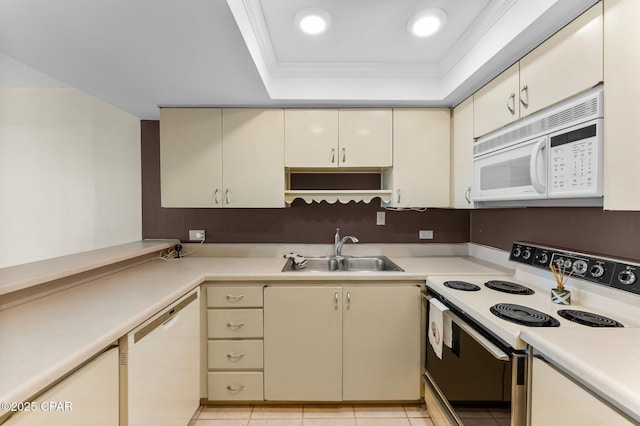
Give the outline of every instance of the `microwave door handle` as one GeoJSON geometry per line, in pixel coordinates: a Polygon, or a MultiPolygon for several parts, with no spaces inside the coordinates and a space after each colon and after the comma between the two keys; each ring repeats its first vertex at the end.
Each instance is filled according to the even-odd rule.
{"type": "Polygon", "coordinates": [[[546,146],[547,142],[546,137],[539,142],[537,144],[532,154],[530,162],[530,176],[533,188],[540,194],[544,194],[546,190],[545,183],[540,181],[540,177],[538,175],[538,164],[541,153],[543,152],[546,146]]]}

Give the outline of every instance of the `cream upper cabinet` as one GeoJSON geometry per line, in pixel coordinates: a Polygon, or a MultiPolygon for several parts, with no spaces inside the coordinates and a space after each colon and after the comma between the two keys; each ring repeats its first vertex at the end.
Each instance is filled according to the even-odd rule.
{"type": "Polygon", "coordinates": [[[606,0],[604,15],[605,72],[606,86],[604,93],[604,208],[610,210],[640,210],[640,176],[637,172],[640,145],[637,141],[637,136],[640,132],[640,105],[636,99],[640,99],[640,85],[638,81],[640,74],[640,58],[637,47],[640,42],[640,2],[636,0],[606,0]]]}
{"type": "Polygon", "coordinates": [[[285,207],[284,196],[285,185],[284,168],[284,111],[280,109],[222,109],[223,143],[224,150],[223,163],[223,177],[222,202],[225,207],[251,207],[256,208],[285,207]]]}
{"type": "Polygon", "coordinates": [[[314,167],[323,168],[337,167],[339,158],[338,133],[338,109],[285,109],[285,167],[314,167]]]}
{"type": "Polygon", "coordinates": [[[531,413],[530,426],[565,425],[630,425],[635,424],[624,417],[598,398],[542,360],[534,357],[532,365],[531,396],[531,413]]]}
{"type": "Polygon", "coordinates": [[[163,207],[215,207],[220,205],[220,192],[222,188],[222,119],[221,109],[211,108],[161,108],[160,113],[160,150],[161,172],[161,203],[163,207]]]}
{"type": "Polygon", "coordinates": [[[519,86],[519,63],[516,63],[475,93],[473,96],[474,107],[473,112],[474,116],[474,137],[478,137],[511,123],[519,118],[519,104],[518,100],[519,86]]]}
{"type": "Polygon", "coordinates": [[[267,286],[264,291],[264,369],[265,399],[279,401],[321,401],[362,400],[397,401],[418,400],[420,396],[420,288],[405,282],[392,285],[307,286],[267,286]]]}
{"type": "Polygon", "coordinates": [[[470,97],[455,108],[452,115],[451,162],[451,203],[454,208],[472,208],[473,204],[471,200],[472,175],[473,159],[473,143],[474,105],[473,98],[470,97]]]}
{"type": "Polygon", "coordinates": [[[390,167],[392,163],[392,109],[286,109],[285,114],[285,167],[297,168],[376,167],[390,167]]]}
{"type": "Polygon", "coordinates": [[[354,286],[343,287],[343,400],[355,401],[370,400],[418,400],[420,396],[420,351],[420,324],[421,302],[419,287],[398,285],[390,286],[354,286]]]}
{"type": "Polygon", "coordinates": [[[162,207],[284,207],[284,113],[282,109],[228,109],[206,108],[162,108],[160,124],[161,178],[162,207]]]}
{"type": "Polygon", "coordinates": [[[565,27],[533,51],[520,60],[520,115],[523,117],[577,94],[596,85],[603,80],[603,2],[599,2],[565,27]]]}
{"type": "Polygon", "coordinates": [[[338,286],[322,287],[310,286],[269,286],[264,289],[264,395],[266,400],[295,401],[342,401],[342,289],[338,286]]]}
{"type": "Polygon", "coordinates": [[[390,207],[449,207],[450,157],[450,109],[420,109],[400,108],[393,110],[393,168],[383,174],[383,186],[393,191],[390,207]]]}
{"type": "Polygon", "coordinates": [[[479,137],[498,129],[520,118],[524,117],[588,89],[603,81],[603,4],[599,2],[566,26],[474,94],[474,137],[479,137]]]}
{"type": "Polygon", "coordinates": [[[393,165],[392,150],[392,109],[339,109],[339,164],[343,167],[389,167],[393,165]]]}

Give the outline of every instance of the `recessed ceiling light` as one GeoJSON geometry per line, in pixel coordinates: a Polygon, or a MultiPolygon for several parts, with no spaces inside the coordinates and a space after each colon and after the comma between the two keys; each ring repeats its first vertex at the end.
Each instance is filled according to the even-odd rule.
{"type": "Polygon", "coordinates": [[[445,12],[441,9],[432,8],[434,9],[429,9],[423,10],[415,14],[409,21],[407,27],[410,34],[418,38],[423,38],[431,36],[440,30],[446,22],[447,16],[445,12]]]}
{"type": "Polygon", "coordinates": [[[325,10],[314,8],[312,9],[306,9],[302,10],[296,15],[295,20],[297,26],[303,33],[311,35],[316,35],[324,33],[329,27],[331,23],[331,19],[329,14],[325,10]]]}

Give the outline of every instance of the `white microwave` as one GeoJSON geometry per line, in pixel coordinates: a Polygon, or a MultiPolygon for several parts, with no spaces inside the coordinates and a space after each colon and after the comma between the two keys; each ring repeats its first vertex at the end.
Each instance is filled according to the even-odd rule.
{"type": "MultiPolygon", "coordinates": [[[[555,201],[555,205],[562,205],[561,200],[583,200],[588,205],[601,205],[603,192],[603,139],[602,88],[599,87],[550,109],[537,114],[503,130],[479,139],[474,145],[472,198],[474,202],[491,206],[491,202],[505,202],[539,200],[555,201]]],[[[539,202],[530,205],[545,205],[539,202]]],[[[563,203],[570,206],[576,203],[563,203]]]]}

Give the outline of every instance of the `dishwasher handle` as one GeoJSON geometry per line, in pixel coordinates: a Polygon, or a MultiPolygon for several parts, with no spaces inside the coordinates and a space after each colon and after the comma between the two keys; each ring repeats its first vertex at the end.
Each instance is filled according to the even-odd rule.
{"type": "Polygon", "coordinates": [[[183,300],[169,308],[163,313],[149,323],[149,324],[142,328],[134,334],[134,343],[136,343],[156,329],[162,326],[165,328],[172,326],[175,321],[172,321],[177,317],[179,312],[198,298],[198,293],[194,292],[183,300]]]}

